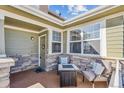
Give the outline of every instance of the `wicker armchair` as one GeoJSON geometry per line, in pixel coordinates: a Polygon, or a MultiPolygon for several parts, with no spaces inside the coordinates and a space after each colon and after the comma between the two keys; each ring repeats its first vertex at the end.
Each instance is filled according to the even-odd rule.
{"type": "Polygon", "coordinates": [[[93,67],[92,69],[87,69],[89,70],[82,71],[83,77],[83,83],[84,81],[84,77],[89,81],[92,83],[92,87],[94,87],[94,82],[97,81],[106,81],[107,83],[108,84],[112,71],[111,63],[107,62],[109,63],[105,62],[100,63],[94,62],[93,67]]]}
{"type": "Polygon", "coordinates": [[[65,54],[62,54],[58,56],[57,61],[57,74],[59,74],[58,67],[59,64],[68,64],[72,63],[71,58],[69,55],[65,54]]]}

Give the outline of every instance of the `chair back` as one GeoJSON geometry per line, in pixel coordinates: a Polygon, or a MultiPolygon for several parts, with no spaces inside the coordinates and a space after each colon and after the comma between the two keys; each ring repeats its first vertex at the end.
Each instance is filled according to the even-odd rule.
{"type": "Polygon", "coordinates": [[[112,71],[112,63],[111,62],[107,62],[103,61],[103,63],[105,67],[104,75],[105,74],[110,74],[112,71]]]}
{"type": "Polygon", "coordinates": [[[69,64],[70,62],[70,56],[68,55],[60,55],[58,58],[58,63],[61,64],[69,64]]]}

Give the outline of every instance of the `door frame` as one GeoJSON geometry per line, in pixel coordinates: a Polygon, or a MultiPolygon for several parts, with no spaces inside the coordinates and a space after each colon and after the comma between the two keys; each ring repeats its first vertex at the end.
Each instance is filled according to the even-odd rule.
{"type": "MultiPolygon", "coordinates": [[[[40,60],[41,50],[40,52],[41,48],[40,50],[41,46],[40,44],[42,43],[40,43],[41,37],[45,37],[45,45],[46,43],[46,34],[44,34],[38,37],[38,39],[39,43],[38,41],[38,49],[39,59],[38,66],[42,65],[41,64],[41,58],[40,60]]],[[[45,46],[45,48],[46,48],[46,47],[45,46]]],[[[45,51],[46,53],[46,50],[45,51]]]]}

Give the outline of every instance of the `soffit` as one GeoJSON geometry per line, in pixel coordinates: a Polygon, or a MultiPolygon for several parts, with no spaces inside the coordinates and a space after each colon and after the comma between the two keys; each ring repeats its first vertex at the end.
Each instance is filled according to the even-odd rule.
{"type": "Polygon", "coordinates": [[[39,17],[26,12],[22,10],[20,10],[11,6],[7,5],[1,5],[0,8],[1,9],[14,13],[18,15],[26,17],[34,20],[42,23],[47,24],[54,27],[62,29],[61,28],[63,27],[61,25],[57,24],[54,23],[39,17]]]}
{"type": "Polygon", "coordinates": [[[23,21],[18,20],[11,18],[5,17],[5,25],[16,26],[14,27],[19,27],[27,29],[36,31],[40,31],[46,28],[39,26],[33,24],[27,23],[23,21]]]}

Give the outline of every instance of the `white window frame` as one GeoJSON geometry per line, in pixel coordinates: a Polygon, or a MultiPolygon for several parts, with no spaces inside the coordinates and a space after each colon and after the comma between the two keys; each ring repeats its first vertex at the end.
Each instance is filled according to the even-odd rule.
{"type": "Polygon", "coordinates": [[[82,30],[80,29],[75,29],[70,31],[69,32],[69,45],[68,49],[69,47],[68,52],[71,54],[81,54],[82,52],[82,38],[81,36],[81,40],[77,40],[73,41],[70,40],[70,34],[71,32],[76,30],[80,30],[82,34],[82,30]],[[70,50],[70,43],[76,43],[77,42],[81,42],[81,53],[71,53],[70,50]]]}
{"type": "Polygon", "coordinates": [[[63,33],[57,30],[52,30],[51,37],[51,54],[57,54],[61,54],[63,51],[63,33]],[[52,43],[60,43],[61,45],[61,51],[59,52],[55,52],[53,53],[52,50],[52,43]],[[61,41],[53,41],[53,32],[60,32],[61,34],[61,41]]]}
{"type": "MultiPolygon", "coordinates": [[[[100,24],[100,33],[99,31],[100,35],[99,38],[89,39],[84,40],[82,39],[82,43],[85,44],[83,42],[86,41],[92,41],[99,40],[100,42],[100,54],[84,54],[84,50],[83,52],[84,49],[82,45],[82,49],[83,53],[81,54],[88,56],[100,56],[101,54],[101,22],[97,22],[90,24],[91,27],[91,25],[100,24]]],[[[87,26],[89,25],[87,25],[82,28],[82,31],[84,27],[85,28],[87,26]]]]}
{"type": "Polygon", "coordinates": [[[91,39],[83,40],[83,32],[82,32],[85,26],[88,26],[88,24],[83,26],[83,27],[78,28],[71,30],[69,30],[67,34],[68,38],[67,43],[68,41],[67,46],[67,52],[68,54],[77,55],[90,56],[106,56],[106,37],[105,33],[106,35],[105,22],[107,21],[103,20],[105,21],[101,20],[103,21],[92,22],[94,23],[88,23],[90,24],[94,24],[92,25],[99,24],[100,24],[100,37],[99,38],[91,39]],[[99,55],[95,54],[84,54],[83,43],[85,41],[90,41],[91,40],[100,40],[100,54],[99,55]],[[73,42],[80,42],[81,41],[81,53],[71,53],[70,50],[70,43],[73,42]],[[76,41],[71,41],[70,38],[70,32],[75,30],[81,30],[81,40],[76,41]],[[101,28],[104,27],[104,29],[101,28]]]}

